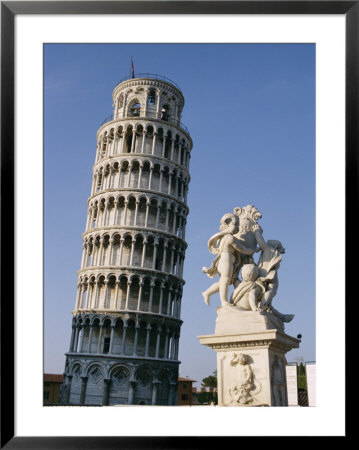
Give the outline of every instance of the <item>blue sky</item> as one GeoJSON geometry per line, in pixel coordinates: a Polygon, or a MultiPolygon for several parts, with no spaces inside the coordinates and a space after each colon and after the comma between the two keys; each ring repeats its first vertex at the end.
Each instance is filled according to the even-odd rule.
{"type": "Polygon", "coordinates": [[[301,356],[306,362],[315,360],[315,58],[315,44],[46,44],[44,48],[44,213],[44,370],[48,373],[62,373],[71,336],[71,312],[75,306],[77,275],[81,263],[82,245],[81,235],[85,230],[88,197],[90,193],[96,146],[96,132],[103,120],[112,113],[112,91],[119,80],[129,74],[131,55],[137,73],[149,72],[167,76],[179,85],[186,99],[182,121],[189,129],[193,142],[190,170],[191,178],[188,197],[189,215],[187,219],[186,239],[188,244],[184,268],[185,285],[182,301],[182,325],[179,351],[180,375],[200,381],[216,369],[215,352],[199,344],[198,335],[213,334],[219,297],[214,296],[210,308],[204,304],[201,294],[212,282],[200,269],[211,264],[212,257],[207,248],[207,240],[218,231],[220,217],[237,206],[255,205],[262,213],[261,225],[265,239],[279,239],[286,249],[279,272],[279,291],[272,304],[283,313],[295,313],[293,321],[286,325],[286,332],[292,336],[303,335],[300,348],[287,353],[289,363],[301,356]]]}

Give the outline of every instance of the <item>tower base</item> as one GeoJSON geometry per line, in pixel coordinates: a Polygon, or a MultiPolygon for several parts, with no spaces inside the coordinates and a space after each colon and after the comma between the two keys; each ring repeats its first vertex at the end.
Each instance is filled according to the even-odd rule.
{"type": "Polygon", "coordinates": [[[268,314],[249,311],[243,311],[233,310],[234,315],[229,315],[227,307],[220,307],[218,311],[215,334],[199,336],[200,343],[210,347],[217,352],[218,405],[223,406],[288,406],[286,375],[286,363],[285,354],[293,348],[298,348],[301,341],[284,333],[283,323],[278,318],[268,314]],[[278,328],[273,328],[278,319],[281,323],[277,324],[278,328]]]}

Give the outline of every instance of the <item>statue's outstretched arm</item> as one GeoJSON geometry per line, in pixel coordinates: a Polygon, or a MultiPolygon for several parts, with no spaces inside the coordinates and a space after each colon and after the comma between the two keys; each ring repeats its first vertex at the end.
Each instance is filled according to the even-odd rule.
{"type": "Polygon", "coordinates": [[[252,255],[254,253],[254,249],[250,249],[241,244],[237,238],[234,238],[234,239],[231,245],[240,253],[248,255],[252,255]]]}

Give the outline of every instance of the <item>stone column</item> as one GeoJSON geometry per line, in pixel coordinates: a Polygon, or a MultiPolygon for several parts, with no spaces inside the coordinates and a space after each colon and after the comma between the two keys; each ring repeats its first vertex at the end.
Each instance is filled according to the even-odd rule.
{"type": "Polygon", "coordinates": [[[100,308],[106,309],[107,307],[107,302],[108,286],[108,280],[104,280],[105,288],[104,296],[102,301],[102,305],[100,305],[100,308]]]}
{"type": "Polygon", "coordinates": [[[148,357],[149,355],[149,348],[150,338],[150,334],[151,326],[149,325],[147,325],[146,337],[145,352],[145,357],[148,357]]]}
{"type": "Polygon", "coordinates": [[[128,403],[129,405],[133,405],[134,404],[135,396],[136,381],[130,381],[129,391],[128,396],[128,403]]]}
{"type": "Polygon", "coordinates": [[[124,97],[122,109],[122,117],[124,118],[126,116],[127,100],[127,94],[125,94],[124,97]]]}
{"type": "Polygon", "coordinates": [[[171,195],[172,178],[172,172],[170,172],[169,175],[169,179],[168,190],[167,194],[170,195],[171,195]]]}
{"type": "Polygon", "coordinates": [[[129,170],[128,181],[127,187],[130,188],[131,186],[131,180],[132,168],[132,164],[129,164],[128,169],[129,170]]]}
{"type": "Polygon", "coordinates": [[[163,296],[164,286],[165,288],[164,282],[161,282],[160,291],[159,309],[159,314],[162,314],[163,300],[163,296]]]}
{"type": "Polygon", "coordinates": [[[168,358],[169,344],[169,329],[166,329],[166,337],[165,344],[164,355],[164,359],[170,359],[168,358]]]}
{"type": "Polygon", "coordinates": [[[139,323],[136,323],[135,328],[135,333],[134,346],[133,355],[136,356],[137,356],[138,339],[138,331],[140,327],[138,324],[139,323]]]}
{"type": "Polygon", "coordinates": [[[170,352],[169,359],[174,359],[174,341],[175,335],[174,331],[171,335],[170,340],[170,352]]]}
{"type": "Polygon", "coordinates": [[[132,283],[132,282],[129,278],[127,281],[127,288],[126,297],[125,306],[125,310],[128,310],[128,306],[130,291],[130,287],[132,283]]]}
{"type": "Polygon", "coordinates": [[[152,265],[152,270],[156,270],[155,269],[157,254],[157,249],[159,244],[156,240],[154,243],[154,246],[153,258],[152,265]]]}
{"type": "Polygon", "coordinates": [[[76,305],[76,309],[79,309],[80,307],[81,296],[83,285],[83,284],[81,281],[78,285],[77,294],[77,298],[75,303],[76,305]]]}
{"type": "Polygon", "coordinates": [[[173,224],[172,233],[174,235],[176,234],[177,218],[178,211],[175,211],[174,214],[173,224]]]}
{"type": "Polygon", "coordinates": [[[141,310],[142,292],[143,288],[143,284],[142,277],[139,282],[139,288],[138,299],[137,306],[136,310],[139,311],[141,310]]]}
{"type": "Polygon", "coordinates": [[[146,202],[146,208],[145,223],[145,228],[147,228],[148,224],[148,216],[149,212],[150,202],[146,202]]]}
{"type": "Polygon", "coordinates": [[[167,310],[167,315],[170,315],[171,311],[171,306],[173,293],[173,289],[171,286],[169,289],[168,301],[167,310]]]}
{"type": "Polygon", "coordinates": [[[138,211],[139,203],[141,203],[137,200],[136,199],[135,213],[134,222],[134,226],[137,226],[137,221],[138,211]]]}
{"type": "Polygon", "coordinates": [[[161,267],[162,272],[165,272],[166,264],[167,248],[168,246],[166,242],[165,241],[164,247],[163,254],[162,269],[161,267]]]}
{"type": "Polygon", "coordinates": [[[168,400],[168,404],[169,406],[173,406],[177,404],[176,398],[177,392],[177,382],[170,382],[169,395],[168,400]]]}
{"type": "Polygon", "coordinates": [[[159,223],[160,211],[161,207],[159,203],[157,205],[156,217],[155,228],[158,229],[159,227],[159,223]]]}
{"type": "Polygon", "coordinates": [[[161,156],[164,157],[165,153],[166,139],[168,138],[164,135],[166,134],[163,134],[163,143],[162,147],[161,156]]]}
{"type": "Polygon", "coordinates": [[[157,333],[156,344],[155,354],[155,358],[159,358],[160,339],[161,335],[161,327],[158,327],[157,333]]]}
{"type": "Polygon", "coordinates": [[[141,268],[143,268],[144,267],[145,257],[147,242],[147,240],[144,240],[143,243],[142,255],[141,260],[141,268]]]}
{"type": "Polygon", "coordinates": [[[102,335],[103,327],[102,323],[99,327],[98,341],[97,350],[98,355],[101,351],[101,347],[102,335]]]}
{"type": "Polygon", "coordinates": [[[178,360],[179,344],[179,337],[180,339],[179,333],[177,336],[176,334],[175,341],[175,352],[174,359],[177,360],[178,360]]]}
{"type": "Polygon", "coordinates": [[[70,343],[69,352],[73,352],[75,339],[76,327],[75,325],[72,325],[72,331],[70,343]]]}
{"type": "Polygon", "coordinates": [[[99,241],[99,251],[98,249],[99,254],[98,258],[97,263],[96,265],[100,265],[101,267],[102,263],[103,247],[103,238],[100,238],[99,241]]]}
{"type": "Polygon", "coordinates": [[[81,384],[80,401],[80,405],[84,405],[85,404],[86,392],[87,384],[88,380],[88,376],[81,376],[81,384]]]}
{"type": "Polygon", "coordinates": [[[173,160],[174,149],[175,139],[172,139],[171,142],[171,147],[170,160],[173,160]]]}
{"type": "Polygon", "coordinates": [[[170,207],[167,207],[166,216],[165,227],[165,231],[168,232],[169,217],[170,213],[170,207]]]}
{"type": "Polygon", "coordinates": [[[80,353],[82,352],[83,342],[84,340],[85,326],[83,325],[80,330],[79,348],[79,350],[78,352],[80,353]]]}
{"type": "Polygon", "coordinates": [[[109,350],[109,354],[112,354],[113,352],[113,348],[115,332],[115,325],[112,324],[111,327],[110,343],[109,350]]]}
{"type": "Polygon", "coordinates": [[[73,351],[76,352],[77,352],[78,348],[78,344],[79,334],[81,327],[78,325],[76,325],[75,340],[74,344],[74,348],[73,351]]]}
{"type": "Polygon", "coordinates": [[[176,177],[175,184],[175,191],[173,195],[173,197],[174,195],[177,199],[179,195],[178,194],[179,178],[178,174],[176,177]]]}
{"type": "MultiPolygon", "coordinates": [[[[82,256],[81,263],[80,267],[83,268],[85,267],[85,264],[87,252],[87,245],[84,243],[82,247],[83,251],[82,252],[82,256]]],[[[87,225],[86,228],[88,228],[87,225]]]]}
{"type": "Polygon", "coordinates": [[[154,132],[153,135],[152,148],[151,153],[153,156],[155,152],[156,138],[157,133],[154,132]]]}
{"type": "Polygon", "coordinates": [[[103,381],[104,381],[103,392],[102,405],[104,406],[108,406],[109,404],[109,394],[111,382],[113,380],[104,378],[103,381]]]}
{"type": "Polygon", "coordinates": [[[163,176],[163,170],[164,169],[160,168],[160,173],[159,188],[159,192],[162,192],[163,176]]]}
{"type": "Polygon", "coordinates": [[[152,308],[153,294],[153,289],[155,285],[155,284],[152,279],[150,285],[149,307],[149,312],[152,312],[152,308]]]}
{"type": "Polygon", "coordinates": [[[141,163],[139,166],[139,174],[137,186],[137,189],[140,189],[141,187],[141,182],[142,176],[143,166],[141,163]]]}
{"type": "Polygon", "coordinates": [[[122,343],[121,354],[124,355],[125,353],[126,336],[127,328],[127,321],[124,321],[123,326],[123,330],[122,343]]]}
{"type": "Polygon", "coordinates": [[[107,261],[105,261],[105,265],[112,265],[113,253],[113,247],[114,239],[112,237],[109,239],[109,243],[108,245],[109,249],[108,250],[108,254],[107,261]]]}
{"type": "Polygon", "coordinates": [[[128,203],[127,199],[124,203],[124,212],[123,225],[126,226],[127,220],[128,204],[128,203]]]}
{"type": "Polygon", "coordinates": [[[152,178],[154,168],[151,165],[150,167],[150,171],[149,178],[148,189],[151,190],[152,178]]]}
{"type": "Polygon", "coordinates": [[[93,300],[94,308],[98,308],[98,281],[94,281],[95,287],[94,299],[93,300]]]}
{"type": "MultiPolygon", "coordinates": [[[[115,284],[115,291],[113,305],[115,309],[118,309],[118,295],[119,285],[119,281],[120,280],[116,279],[115,284]]],[[[111,305],[110,306],[111,308],[111,305]]]]}
{"type": "Polygon", "coordinates": [[[135,144],[136,138],[136,131],[134,128],[132,132],[132,137],[131,148],[130,153],[134,153],[135,144]]]}
{"type": "Polygon", "coordinates": [[[67,375],[67,381],[65,394],[64,398],[64,402],[65,404],[69,404],[71,391],[71,387],[72,383],[73,375],[67,375]]]}
{"type": "Polygon", "coordinates": [[[135,243],[136,241],[132,239],[131,247],[130,258],[130,264],[128,265],[132,266],[133,264],[133,258],[135,243]]]}
{"type": "Polygon", "coordinates": [[[124,146],[126,134],[125,130],[123,130],[122,133],[122,137],[120,137],[120,140],[119,153],[123,153],[124,149],[124,146]]]}
{"type": "Polygon", "coordinates": [[[144,152],[144,147],[146,136],[147,130],[144,129],[143,132],[142,144],[141,149],[141,154],[145,153],[144,152]]]}
{"type": "Polygon", "coordinates": [[[87,352],[90,353],[91,353],[91,349],[93,333],[93,326],[94,325],[90,324],[90,327],[89,338],[87,352]]]}
{"type": "Polygon", "coordinates": [[[156,380],[152,382],[152,405],[156,405],[157,403],[157,393],[160,383],[160,382],[156,380]]]}

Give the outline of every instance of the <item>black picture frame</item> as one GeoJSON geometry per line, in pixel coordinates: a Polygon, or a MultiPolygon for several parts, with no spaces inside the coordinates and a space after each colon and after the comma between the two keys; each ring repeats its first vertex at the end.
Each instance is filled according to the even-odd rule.
{"type": "MultiPolygon", "coordinates": [[[[162,448],[195,448],[223,444],[223,437],[92,437],[35,437],[15,436],[14,431],[15,414],[14,395],[14,332],[15,326],[13,322],[15,293],[14,254],[15,247],[14,238],[14,175],[14,62],[15,58],[14,23],[16,15],[21,14],[195,14],[334,14],[345,15],[346,23],[346,196],[346,250],[349,245],[349,227],[352,219],[349,215],[358,203],[359,105],[359,1],[326,0],[318,1],[196,1],[5,1],[1,2],[1,217],[1,392],[1,436],[0,447],[8,449],[63,449],[162,448]]],[[[349,263],[348,251],[346,253],[346,297],[351,287],[349,282],[355,279],[355,265],[349,263]]],[[[350,253],[353,254],[353,247],[357,243],[350,241],[350,253]]]]}

